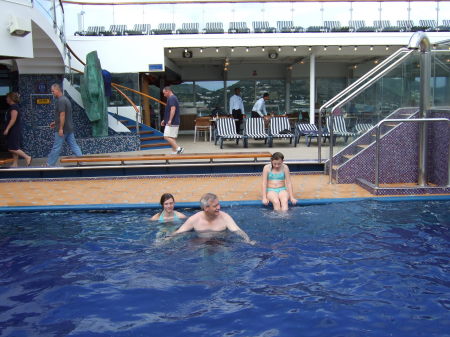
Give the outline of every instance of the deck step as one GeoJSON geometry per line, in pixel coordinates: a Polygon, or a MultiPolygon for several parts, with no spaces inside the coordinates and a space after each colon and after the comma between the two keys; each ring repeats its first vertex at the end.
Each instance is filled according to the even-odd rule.
{"type": "Polygon", "coordinates": [[[353,158],[355,155],[351,155],[349,154],[347,155],[343,155],[344,158],[349,159],[353,158]]]}
{"type": "Polygon", "coordinates": [[[360,144],[356,146],[362,148],[364,149],[369,147],[369,144],[360,144]]]}
{"type": "Polygon", "coordinates": [[[332,168],[333,170],[337,170],[340,166],[341,165],[333,165],[332,168]]]}
{"type": "Polygon", "coordinates": [[[397,123],[386,123],[385,125],[390,127],[394,127],[397,126],[397,123]]]}
{"type": "Polygon", "coordinates": [[[164,140],[164,136],[149,136],[147,137],[140,137],[141,142],[144,141],[160,140],[164,140]]]}
{"type": "Polygon", "coordinates": [[[170,145],[166,142],[164,143],[157,143],[145,144],[141,144],[141,148],[145,148],[160,147],[166,147],[170,145]]]}
{"type": "Polygon", "coordinates": [[[141,130],[143,131],[139,131],[139,135],[148,134],[154,134],[154,131],[150,130],[141,130]]]}

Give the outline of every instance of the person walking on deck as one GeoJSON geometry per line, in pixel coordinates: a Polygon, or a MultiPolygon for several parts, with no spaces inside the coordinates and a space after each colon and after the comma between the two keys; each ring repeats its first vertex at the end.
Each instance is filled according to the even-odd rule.
{"type": "Polygon", "coordinates": [[[163,95],[167,98],[167,102],[165,107],[164,118],[161,122],[161,126],[164,126],[164,139],[169,143],[172,148],[172,154],[180,154],[184,152],[184,148],[177,145],[176,139],[178,135],[180,123],[180,112],[179,103],[177,98],[174,94],[171,88],[167,86],[163,90],[163,95]]]}
{"type": "Polygon", "coordinates": [[[62,89],[60,85],[55,83],[51,87],[51,91],[56,100],[55,119],[50,123],[50,127],[54,129],[54,143],[50,153],[49,153],[47,161],[47,166],[55,166],[61,152],[64,142],[67,142],[73,153],[77,156],[82,156],[82,152],[76,141],[74,134],[72,111],[72,106],[70,101],[67,97],[63,95],[62,89]]]}

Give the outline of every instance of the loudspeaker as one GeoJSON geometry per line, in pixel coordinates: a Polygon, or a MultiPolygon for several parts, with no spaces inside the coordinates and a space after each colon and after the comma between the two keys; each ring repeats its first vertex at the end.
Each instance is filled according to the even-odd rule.
{"type": "Polygon", "coordinates": [[[9,29],[10,34],[14,36],[23,37],[30,33],[31,31],[31,21],[32,20],[28,19],[19,18],[15,16],[11,16],[10,20],[9,29]]]}

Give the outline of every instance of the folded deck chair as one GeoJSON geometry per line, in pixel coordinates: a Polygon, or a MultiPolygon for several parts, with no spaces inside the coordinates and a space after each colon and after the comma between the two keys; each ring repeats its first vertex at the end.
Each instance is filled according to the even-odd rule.
{"type": "Polygon", "coordinates": [[[238,144],[240,139],[244,138],[243,137],[242,135],[237,133],[236,130],[236,125],[234,119],[235,118],[218,118],[216,121],[216,127],[215,146],[219,141],[221,150],[223,147],[223,141],[226,140],[236,140],[236,144],[238,144]]]}
{"type": "MultiPolygon", "coordinates": [[[[335,139],[338,137],[343,137],[345,141],[346,143],[348,139],[350,137],[356,138],[358,135],[358,133],[348,131],[346,127],[346,125],[345,120],[343,116],[339,115],[340,116],[334,116],[333,126],[333,130],[334,138],[335,139]]],[[[331,116],[327,116],[326,119],[327,128],[331,135],[331,130],[330,126],[331,120],[331,116]]]]}
{"type": "Polygon", "coordinates": [[[259,139],[264,139],[266,144],[269,138],[269,134],[265,131],[264,119],[262,117],[259,117],[255,118],[247,118],[245,123],[244,134],[244,147],[247,148],[248,146],[248,138],[259,139]]]}
{"type": "MultiPolygon", "coordinates": [[[[310,146],[312,138],[314,137],[318,137],[319,133],[319,131],[316,125],[315,124],[303,123],[298,123],[295,130],[295,145],[296,147],[299,142],[299,140],[301,136],[305,136],[305,140],[308,147],[310,146]]],[[[323,130],[322,133],[322,137],[324,137],[324,143],[326,140],[326,138],[329,138],[329,134],[327,130],[323,130]]]]}
{"type": "Polygon", "coordinates": [[[272,117],[270,120],[269,133],[270,137],[269,138],[269,147],[273,147],[273,138],[288,138],[289,140],[292,145],[292,141],[295,136],[291,129],[289,121],[290,120],[286,117],[272,117]]]}

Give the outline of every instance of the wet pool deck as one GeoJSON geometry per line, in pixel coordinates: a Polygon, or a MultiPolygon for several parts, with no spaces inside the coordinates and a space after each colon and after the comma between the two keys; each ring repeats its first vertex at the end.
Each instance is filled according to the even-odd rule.
{"type": "MultiPolygon", "coordinates": [[[[5,180],[0,182],[0,207],[58,206],[79,205],[117,205],[138,204],[153,205],[158,204],[162,193],[173,193],[177,203],[197,203],[202,195],[207,192],[212,192],[218,195],[221,201],[256,201],[261,200],[261,174],[232,174],[210,175],[149,176],[98,178],[30,179],[5,180]]],[[[371,198],[376,197],[358,185],[354,184],[329,184],[329,177],[321,173],[297,174],[292,175],[295,197],[301,201],[308,200],[371,198]]],[[[287,143],[271,149],[264,148],[265,151],[282,151],[285,155],[287,162],[298,156],[311,160],[317,156],[317,147],[308,148],[304,145],[295,148],[287,143]]],[[[194,145],[185,139],[183,144],[186,148],[186,153],[218,151],[218,147],[208,143],[198,143],[194,145]]],[[[33,159],[33,165],[38,166],[46,161],[42,159],[33,159]]],[[[223,151],[236,151],[236,147],[228,144],[223,151]]],[[[167,149],[150,151],[146,153],[168,153],[167,149]]],[[[249,149],[237,149],[241,151],[264,150],[249,147],[249,149]]]]}

